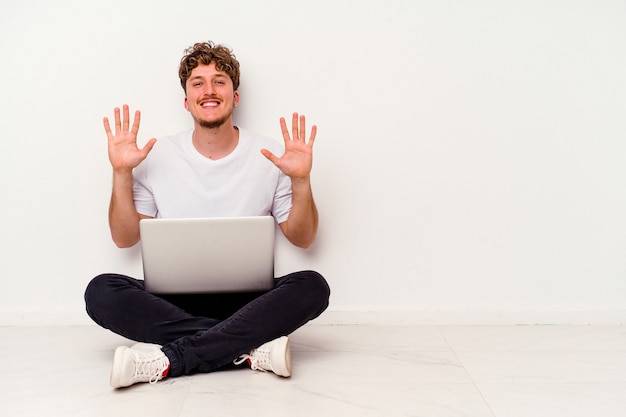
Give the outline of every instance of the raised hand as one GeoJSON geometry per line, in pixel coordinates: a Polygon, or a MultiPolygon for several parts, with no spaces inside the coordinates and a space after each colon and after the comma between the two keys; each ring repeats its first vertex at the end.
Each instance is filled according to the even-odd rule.
{"type": "Polygon", "coordinates": [[[132,126],[129,131],[130,118],[129,115],[129,107],[123,104],[123,114],[121,119],[119,107],[114,109],[115,125],[115,134],[112,133],[109,120],[106,116],[103,120],[104,128],[108,138],[108,152],[110,161],[114,171],[131,170],[140,164],[147,156],[156,142],[156,138],[152,138],[143,148],[139,149],[137,145],[137,135],[140,123],[140,110],[136,110],[132,126]]]}
{"type": "Polygon", "coordinates": [[[293,179],[308,179],[312,166],[312,149],[317,130],[317,126],[313,125],[310,136],[307,143],[306,136],[306,120],[304,115],[299,115],[293,112],[292,119],[291,136],[284,118],[280,118],[280,124],[285,144],[285,150],[282,157],[278,157],[266,149],[262,150],[263,155],[276,165],[283,173],[293,179]]]}

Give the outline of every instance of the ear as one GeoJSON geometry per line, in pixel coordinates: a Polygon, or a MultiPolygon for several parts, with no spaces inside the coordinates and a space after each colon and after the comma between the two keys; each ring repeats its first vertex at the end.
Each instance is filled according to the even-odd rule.
{"type": "Polygon", "coordinates": [[[184,106],[187,111],[189,111],[188,104],[188,100],[186,96],[184,99],[184,106]]]}
{"type": "Polygon", "coordinates": [[[240,97],[238,91],[235,91],[234,94],[234,106],[237,107],[239,100],[240,97]]]}

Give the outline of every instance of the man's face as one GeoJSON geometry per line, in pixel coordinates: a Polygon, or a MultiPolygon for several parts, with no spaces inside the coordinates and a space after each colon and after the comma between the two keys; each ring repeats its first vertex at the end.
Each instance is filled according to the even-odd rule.
{"type": "Polygon", "coordinates": [[[233,84],[231,79],[225,72],[217,70],[214,63],[207,65],[200,65],[193,69],[186,83],[186,88],[185,107],[191,114],[195,122],[200,126],[206,128],[215,128],[219,127],[230,119],[234,109],[239,99],[239,93],[233,90],[233,84]]]}

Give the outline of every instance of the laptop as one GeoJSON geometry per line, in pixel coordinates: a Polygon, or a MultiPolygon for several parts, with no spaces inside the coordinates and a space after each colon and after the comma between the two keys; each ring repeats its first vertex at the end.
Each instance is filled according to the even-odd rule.
{"type": "Polygon", "coordinates": [[[141,246],[144,274],[144,283],[147,291],[157,294],[214,293],[266,291],[274,287],[274,258],[275,224],[273,217],[269,216],[252,217],[145,219],[140,221],[141,246]]]}

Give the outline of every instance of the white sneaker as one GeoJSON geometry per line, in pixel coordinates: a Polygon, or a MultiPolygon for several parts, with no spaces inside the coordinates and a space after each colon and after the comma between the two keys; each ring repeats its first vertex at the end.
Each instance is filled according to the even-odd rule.
{"type": "Polygon", "coordinates": [[[291,376],[291,355],[290,351],[289,340],[287,336],[284,336],[269,342],[268,342],[257,348],[252,350],[249,354],[244,354],[234,361],[234,365],[238,365],[248,360],[251,369],[265,372],[270,371],[280,376],[287,377],[291,376]]]}
{"type": "Polygon", "coordinates": [[[153,345],[141,343],[130,348],[125,346],[121,346],[116,349],[114,357],[110,380],[111,385],[115,388],[127,387],[139,382],[144,382],[155,383],[160,380],[166,375],[170,365],[169,360],[158,345],[153,345]]]}
{"type": "Polygon", "coordinates": [[[139,342],[130,347],[132,348],[130,349],[148,351],[161,350],[162,346],[161,345],[149,343],[139,342]]]}

